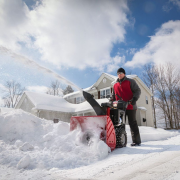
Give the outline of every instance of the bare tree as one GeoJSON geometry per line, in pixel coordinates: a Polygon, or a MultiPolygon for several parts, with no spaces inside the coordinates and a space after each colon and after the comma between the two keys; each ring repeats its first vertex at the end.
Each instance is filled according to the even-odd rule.
{"type": "Polygon", "coordinates": [[[168,121],[169,127],[170,128],[177,128],[178,122],[176,111],[177,111],[177,103],[178,101],[176,99],[176,91],[179,87],[180,83],[180,76],[179,72],[176,67],[172,64],[170,63],[168,63],[164,65],[160,65],[156,68],[157,78],[156,85],[155,85],[157,92],[158,99],[156,103],[164,113],[166,118],[164,118],[168,121]]]}
{"type": "Polygon", "coordinates": [[[62,96],[63,95],[63,91],[64,87],[63,86],[60,82],[56,80],[57,81],[52,81],[50,87],[48,88],[46,93],[51,95],[58,96],[62,96]]]}
{"type": "Polygon", "coordinates": [[[22,84],[20,84],[15,81],[8,81],[4,84],[4,88],[3,92],[5,95],[3,97],[4,102],[4,106],[10,108],[14,108],[19,100],[20,98],[20,97],[25,90],[25,88],[20,85],[22,84]]]}
{"type": "Polygon", "coordinates": [[[155,102],[154,95],[155,97],[155,87],[157,76],[156,70],[154,65],[150,64],[146,65],[145,65],[143,69],[144,69],[143,74],[142,79],[147,86],[151,91],[153,95],[152,98],[153,113],[154,115],[154,124],[155,128],[157,128],[156,117],[155,102]]]}
{"type": "Polygon", "coordinates": [[[180,109],[180,74],[177,68],[171,63],[165,63],[167,64],[159,65],[155,66],[151,64],[147,65],[144,66],[144,70],[142,79],[148,87],[149,87],[153,94],[152,100],[154,115],[154,119],[155,128],[157,127],[156,112],[156,108],[159,108],[161,111],[165,120],[166,128],[171,128],[169,129],[175,128],[179,129],[179,121],[180,113],[179,115],[180,109]]]}

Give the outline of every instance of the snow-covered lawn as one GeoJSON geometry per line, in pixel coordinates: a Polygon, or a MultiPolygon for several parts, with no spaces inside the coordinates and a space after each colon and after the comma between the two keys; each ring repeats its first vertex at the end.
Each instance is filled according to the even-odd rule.
{"type": "Polygon", "coordinates": [[[95,138],[92,144],[89,146],[79,143],[79,137],[82,133],[78,130],[69,132],[69,123],[61,122],[55,124],[50,121],[40,119],[30,114],[26,113],[21,110],[15,110],[10,112],[0,114],[0,180],[13,179],[21,180],[32,179],[41,179],[45,180],[60,179],[144,179],[180,179],[180,131],[166,131],[162,129],[156,129],[148,127],[140,127],[141,138],[143,143],[140,147],[130,147],[131,139],[129,127],[127,125],[128,143],[127,148],[115,149],[113,152],[109,153],[109,148],[104,142],[95,138]]]}

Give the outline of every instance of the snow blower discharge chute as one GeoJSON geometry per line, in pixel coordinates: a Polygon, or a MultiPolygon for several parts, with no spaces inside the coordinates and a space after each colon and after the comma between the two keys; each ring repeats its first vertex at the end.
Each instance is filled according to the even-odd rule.
{"type": "Polygon", "coordinates": [[[98,116],[73,116],[71,117],[70,126],[70,131],[72,131],[77,128],[80,127],[83,134],[81,141],[88,144],[94,135],[98,136],[102,140],[113,150],[116,148],[119,148],[126,147],[127,141],[127,135],[125,129],[125,112],[128,104],[129,103],[122,100],[104,103],[101,104],[101,107],[98,103],[93,97],[94,96],[90,94],[84,91],[83,90],[83,95],[84,97],[92,107],[97,115],[98,116]]]}

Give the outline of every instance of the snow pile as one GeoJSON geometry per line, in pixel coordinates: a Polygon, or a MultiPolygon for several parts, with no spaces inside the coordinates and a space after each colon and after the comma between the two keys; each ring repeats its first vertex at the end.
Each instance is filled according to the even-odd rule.
{"type": "Polygon", "coordinates": [[[42,123],[44,122],[40,119],[30,114],[26,113],[21,110],[14,110],[10,112],[2,113],[0,116],[0,125],[1,123],[0,130],[0,138],[4,140],[9,142],[13,142],[17,140],[20,140],[24,142],[28,141],[29,142],[33,142],[38,143],[41,138],[43,132],[43,128],[42,123]]]}
{"type": "Polygon", "coordinates": [[[44,120],[38,118],[21,110],[15,110],[8,113],[4,113],[0,115],[0,124],[1,122],[0,131],[0,164],[5,164],[9,166],[16,167],[19,169],[24,168],[29,169],[33,169],[37,168],[44,169],[58,168],[62,169],[73,168],[90,164],[106,157],[109,151],[109,147],[102,141],[98,137],[94,136],[91,141],[90,145],[80,143],[78,138],[82,136],[82,132],[77,129],[71,132],[69,130],[69,123],[64,122],[60,122],[55,124],[52,121],[44,120]]]}
{"type": "MultiPolygon", "coordinates": [[[[0,114],[0,164],[10,167],[15,167],[18,169],[70,169],[88,165],[103,159],[107,157],[110,149],[103,141],[99,140],[98,135],[99,131],[93,133],[92,130],[93,136],[90,142],[85,144],[81,143],[80,139],[83,139],[84,134],[77,128],[77,129],[73,131],[69,131],[70,127],[69,123],[63,122],[55,123],[55,124],[51,121],[40,119],[21,110],[15,110],[10,112],[0,114]]],[[[162,129],[156,129],[149,127],[140,127],[141,138],[143,142],[151,140],[160,140],[177,135],[177,133],[173,132],[166,131],[162,129]]],[[[128,137],[128,142],[131,142],[131,136],[129,126],[126,126],[128,137]]],[[[100,126],[104,126],[104,124],[99,124],[100,126]]],[[[94,123],[93,119],[91,123],[94,123]]],[[[90,123],[88,126],[92,125],[90,123]]]]}

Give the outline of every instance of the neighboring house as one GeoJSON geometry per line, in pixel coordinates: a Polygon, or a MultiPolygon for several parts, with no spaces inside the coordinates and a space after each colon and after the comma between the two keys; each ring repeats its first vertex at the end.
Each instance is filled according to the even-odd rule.
{"type": "MultiPolygon", "coordinates": [[[[141,90],[141,95],[137,102],[138,109],[137,110],[136,116],[137,122],[139,126],[147,126],[154,127],[151,98],[153,95],[150,90],[137,75],[127,75],[127,77],[135,80],[139,86],[141,90]]],[[[103,73],[95,83],[91,87],[84,89],[83,90],[93,94],[95,99],[100,100],[98,99],[109,98],[111,95],[113,86],[115,83],[117,79],[117,77],[106,73],[103,73]]],[[[81,93],[77,91],[66,95],[62,97],[71,103],[77,104],[83,102],[84,100],[82,93],[81,93]]],[[[95,115],[94,111],[92,109],[92,112],[89,112],[89,115],[95,115]]]]}
{"type": "MultiPolygon", "coordinates": [[[[47,94],[31,92],[25,91],[21,97],[15,108],[16,109],[21,109],[34,115],[38,117],[43,118],[49,120],[58,119],[62,121],[70,122],[70,120],[71,116],[76,115],[90,115],[93,110],[91,106],[90,106],[88,102],[84,102],[80,104],[74,104],[70,103],[64,99],[64,98],[47,94]]],[[[100,105],[102,102],[106,102],[109,100],[107,99],[99,99],[98,101],[100,105]]]]}

